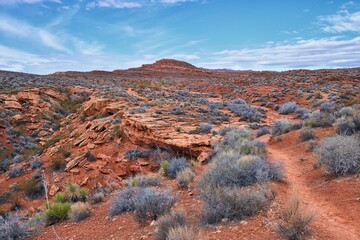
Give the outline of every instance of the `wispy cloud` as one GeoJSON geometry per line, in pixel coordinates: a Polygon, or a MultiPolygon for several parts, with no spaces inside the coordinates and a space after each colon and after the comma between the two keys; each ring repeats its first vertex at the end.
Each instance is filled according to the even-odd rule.
{"type": "Polygon", "coordinates": [[[121,9],[134,8],[138,8],[147,6],[158,5],[175,5],[190,2],[201,2],[203,3],[207,1],[201,0],[126,0],[128,1],[120,0],[96,0],[98,1],[93,1],[89,3],[86,5],[87,9],[90,9],[98,7],[101,8],[116,8],[121,9]]]}
{"type": "Polygon", "coordinates": [[[329,33],[355,32],[360,32],[360,11],[354,12],[350,12],[347,10],[341,10],[335,14],[326,16],[320,16],[319,19],[322,26],[322,30],[329,33]]]}
{"type": "Polygon", "coordinates": [[[280,69],[307,68],[322,68],[327,67],[331,68],[336,67],[354,67],[360,65],[360,37],[346,40],[338,37],[332,37],[330,38],[300,40],[294,43],[274,43],[273,45],[254,49],[226,50],[214,53],[213,61],[203,62],[200,64],[205,67],[209,67],[224,68],[224,67],[241,69],[245,68],[256,69],[271,69],[275,70],[280,69]]]}
{"type": "Polygon", "coordinates": [[[44,29],[33,26],[25,22],[9,17],[0,15],[0,31],[12,35],[29,40],[36,42],[39,41],[44,45],[50,48],[60,51],[67,52],[71,51],[65,47],[61,41],[58,36],[44,29]]]}
{"type": "Polygon", "coordinates": [[[33,4],[47,2],[62,3],[61,0],[0,0],[0,5],[6,5],[23,4],[33,4]]]}
{"type": "Polygon", "coordinates": [[[11,71],[24,71],[26,67],[38,66],[41,65],[52,62],[56,62],[56,60],[54,59],[48,59],[38,56],[39,55],[29,53],[15,49],[7,47],[7,46],[0,45],[0,69],[11,71]]]}
{"type": "Polygon", "coordinates": [[[113,0],[98,0],[100,1],[95,1],[91,2],[86,5],[87,9],[96,8],[94,7],[107,8],[117,8],[121,9],[132,8],[138,8],[142,6],[142,5],[140,2],[136,1],[131,1],[113,0]]]}
{"type": "Polygon", "coordinates": [[[318,16],[318,23],[323,31],[329,33],[335,33],[356,32],[360,32],[360,14],[359,7],[360,7],[359,3],[355,3],[354,1],[349,1],[340,5],[339,10],[334,14],[322,16],[318,16]]]}

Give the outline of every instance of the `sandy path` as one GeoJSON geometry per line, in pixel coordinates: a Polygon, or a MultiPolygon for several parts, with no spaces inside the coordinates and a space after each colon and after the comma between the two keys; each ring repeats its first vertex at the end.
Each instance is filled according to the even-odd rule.
{"type": "Polygon", "coordinates": [[[300,170],[301,167],[298,159],[298,155],[293,152],[295,151],[285,148],[278,149],[274,146],[268,144],[267,147],[270,159],[280,159],[284,161],[286,178],[289,185],[289,193],[294,192],[298,193],[303,200],[303,204],[316,212],[316,219],[314,220],[315,232],[319,235],[328,239],[360,239],[360,231],[351,220],[349,220],[345,214],[346,212],[336,206],[331,202],[325,199],[311,188],[300,170]]]}

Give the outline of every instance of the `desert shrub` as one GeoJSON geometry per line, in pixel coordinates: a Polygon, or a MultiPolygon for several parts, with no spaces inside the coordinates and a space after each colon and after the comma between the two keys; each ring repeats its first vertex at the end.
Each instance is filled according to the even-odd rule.
{"type": "Polygon", "coordinates": [[[41,168],[43,167],[43,163],[41,162],[39,158],[35,158],[30,164],[30,167],[32,170],[41,168]]]}
{"type": "Polygon", "coordinates": [[[137,176],[133,177],[132,177],[127,180],[124,184],[125,186],[140,187],[147,187],[156,186],[160,186],[160,183],[158,178],[156,177],[150,177],[142,175],[137,176]]]}
{"type": "Polygon", "coordinates": [[[264,142],[256,140],[252,140],[254,141],[245,141],[238,145],[235,149],[239,154],[244,155],[265,155],[266,153],[266,147],[264,142]]]}
{"type": "Polygon", "coordinates": [[[305,120],[305,126],[317,128],[315,127],[330,127],[335,122],[335,118],[332,113],[322,112],[318,111],[314,111],[309,118],[305,120]]]}
{"type": "Polygon", "coordinates": [[[69,219],[74,222],[78,222],[89,217],[90,215],[90,210],[87,204],[82,202],[78,202],[71,205],[71,207],[69,213],[69,219]]]}
{"type": "Polygon", "coordinates": [[[241,143],[250,139],[252,134],[251,130],[244,128],[231,128],[231,130],[226,133],[222,141],[217,147],[218,148],[222,150],[234,149],[241,143]]]}
{"type": "Polygon", "coordinates": [[[105,196],[104,195],[102,192],[98,192],[96,193],[87,200],[92,204],[96,204],[104,201],[105,196]]]}
{"type": "Polygon", "coordinates": [[[130,150],[125,153],[125,155],[128,159],[133,160],[135,160],[139,158],[148,158],[150,156],[150,152],[146,151],[148,152],[143,152],[137,149],[133,149],[135,150],[130,150]]]}
{"type": "Polygon", "coordinates": [[[162,175],[166,175],[167,172],[169,167],[169,161],[165,160],[166,161],[162,161],[160,164],[160,166],[159,173],[162,175]]]}
{"type": "Polygon", "coordinates": [[[6,240],[19,239],[26,239],[32,236],[33,232],[28,222],[27,222],[21,217],[17,214],[9,214],[4,216],[0,216],[0,239],[6,240]]]}
{"type": "Polygon", "coordinates": [[[260,108],[254,107],[248,104],[244,100],[240,99],[236,99],[236,100],[231,101],[228,105],[229,110],[233,112],[235,116],[241,116],[240,120],[242,121],[253,122],[258,122],[265,116],[260,112],[260,108]]]}
{"type": "Polygon", "coordinates": [[[28,198],[35,199],[42,197],[44,195],[45,191],[43,184],[40,179],[30,179],[23,184],[22,189],[23,189],[25,194],[28,198]]]}
{"type": "Polygon", "coordinates": [[[316,137],[316,135],[314,131],[310,128],[305,128],[300,131],[300,136],[299,134],[300,139],[302,142],[315,139],[316,137]]]}
{"type": "Polygon", "coordinates": [[[135,220],[141,223],[145,223],[148,220],[155,220],[162,215],[166,214],[166,213],[170,212],[171,208],[175,202],[175,197],[172,195],[170,190],[162,190],[156,191],[150,188],[140,188],[139,193],[132,198],[132,202],[135,210],[135,220]]]}
{"type": "Polygon", "coordinates": [[[138,193],[139,192],[139,188],[125,188],[127,189],[122,190],[116,194],[116,195],[112,200],[109,211],[111,216],[119,215],[125,212],[130,212],[134,211],[135,208],[133,203],[132,200],[138,193]]]}
{"type": "Polygon", "coordinates": [[[310,116],[310,111],[308,109],[304,108],[297,108],[295,112],[297,114],[297,118],[306,119],[310,116]]]}
{"type": "Polygon", "coordinates": [[[199,236],[193,232],[193,230],[188,227],[184,226],[180,226],[170,229],[167,240],[195,240],[199,239],[199,236]]]}
{"type": "Polygon", "coordinates": [[[329,113],[330,113],[334,112],[335,106],[335,105],[329,102],[323,102],[320,106],[320,112],[329,113]]]}
{"type": "Polygon", "coordinates": [[[162,216],[158,219],[157,224],[157,230],[154,235],[154,239],[157,240],[166,240],[168,239],[170,230],[171,230],[180,226],[184,227],[185,226],[187,225],[186,220],[185,212],[183,211],[177,211],[162,216]]]}
{"type": "Polygon", "coordinates": [[[174,158],[169,161],[169,165],[165,174],[166,176],[170,178],[175,179],[177,175],[177,173],[185,169],[186,168],[190,167],[190,165],[186,160],[186,159],[182,157],[180,158],[174,158]]]}
{"type": "Polygon", "coordinates": [[[56,194],[54,198],[55,203],[64,203],[68,201],[68,199],[66,195],[64,194],[66,193],[60,192],[56,194]]]}
{"type": "Polygon", "coordinates": [[[95,162],[97,160],[96,156],[95,156],[89,151],[87,151],[84,156],[87,160],[91,162],[95,162]]]}
{"type": "Polygon", "coordinates": [[[300,240],[310,235],[311,231],[309,225],[314,219],[315,215],[311,213],[304,211],[301,207],[301,203],[299,199],[300,198],[292,197],[289,201],[286,207],[282,213],[280,221],[275,226],[275,231],[281,236],[286,239],[291,240],[300,240]]]}
{"type": "Polygon", "coordinates": [[[55,158],[51,159],[50,166],[53,171],[64,171],[64,170],[66,166],[66,162],[64,158],[60,157],[53,157],[55,158]]]}
{"type": "Polygon", "coordinates": [[[25,174],[25,170],[20,166],[16,166],[14,167],[8,171],[8,177],[13,178],[14,178],[23,174],[24,172],[25,174]]]}
{"type": "Polygon", "coordinates": [[[213,125],[206,123],[200,123],[198,129],[200,133],[210,133],[210,132],[213,127],[213,125]]]}
{"type": "Polygon", "coordinates": [[[261,189],[230,188],[225,187],[214,187],[201,192],[201,197],[205,202],[201,215],[202,215],[202,222],[206,224],[216,224],[220,222],[225,218],[231,220],[242,220],[246,218],[256,214],[260,211],[266,208],[271,199],[271,195],[265,190],[261,189]]]}
{"type": "Polygon", "coordinates": [[[285,103],[279,107],[279,110],[278,110],[280,114],[282,114],[286,115],[291,113],[295,113],[296,109],[297,111],[298,106],[296,102],[287,102],[285,103]]]}
{"type": "Polygon", "coordinates": [[[181,171],[178,173],[176,178],[178,186],[182,188],[187,188],[190,183],[191,182],[192,182],[195,176],[195,174],[193,170],[189,168],[185,168],[185,169],[181,171]]]}
{"type": "Polygon", "coordinates": [[[79,199],[79,194],[78,192],[79,188],[76,184],[69,182],[66,187],[65,192],[66,195],[69,200],[73,202],[77,202],[79,199]]]}
{"type": "Polygon", "coordinates": [[[82,188],[83,189],[79,189],[79,197],[80,201],[85,202],[89,193],[89,190],[82,188]]]}
{"type": "Polygon", "coordinates": [[[273,180],[280,180],[282,174],[282,170],[279,166],[274,167],[268,162],[266,158],[257,156],[242,156],[234,152],[229,152],[220,154],[217,158],[214,166],[204,173],[199,183],[200,188],[206,188],[209,186],[217,186],[228,187],[232,186],[241,187],[248,186],[259,182],[263,182],[269,180],[276,177],[277,178],[273,180]]]}
{"type": "Polygon", "coordinates": [[[256,137],[258,137],[268,134],[270,134],[270,129],[266,126],[260,128],[259,129],[256,134],[256,137]]]}
{"type": "Polygon", "coordinates": [[[353,108],[351,107],[344,107],[340,109],[336,114],[336,115],[339,119],[341,117],[345,117],[350,116],[351,117],[353,113],[353,108]]]}
{"type": "Polygon", "coordinates": [[[336,130],[337,134],[343,135],[347,135],[349,136],[357,133],[360,132],[360,111],[358,108],[357,110],[353,110],[351,115],[343,117],[337,120],[336,124],[336,130]]]}
{"type": "Polygon", "coordinates": [[[219,134],[222,136],[224,136],[229,132],[235,129],[237,129],[237,127],[228,126],[224,126],[226,127],[222,127],[219,131],[219,134]]]}
{"type": "Polygon", "coordinates": [[[351,136],[342,136],[338,135],[336,136],[327,138],[323,140],[319,147],[315,150],[317,154],[320,165],[324,165],[329,173],[345,175],[346,174],[359,172],[360,168],[360,141],[355,138],[351,136]]]}
{"type": "Polygon", "coordinates": [[[70,203],[55,203],[51,205],[48,208],[45,213],[46,219],[48,223],[50,225],[58,222],[67,219],[69,211],[70,211],[71,205],[70,203]]]}
{"type": "Polygon", "coordinates": [[[300,129],[303,125],[302,122],[298,123],[291,123],[289,120],[285,119],[280,119],[282,120],[277,120],[274,122],[274,126],[272,132],[272,136],[278,136],[287,133],[291,131],[300,129]]]}

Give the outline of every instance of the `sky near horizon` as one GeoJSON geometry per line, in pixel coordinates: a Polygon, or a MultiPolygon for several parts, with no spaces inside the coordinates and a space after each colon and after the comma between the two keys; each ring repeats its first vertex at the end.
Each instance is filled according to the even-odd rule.
{"type": "Polygon", "coordinates": [[[75,70],[79,71],[123,69],[140,66],[145,63],[151,63],[162,58],[170,58],[187,61],[199,67],[210,68],[225,68],[241,70],[283,70],[305,68],[311,69],[326,68],[360,67],[360,1],[332,0],[175,0],[0,0],[0,70],[6,70],[45,74],[57,71],[75,70]]]}

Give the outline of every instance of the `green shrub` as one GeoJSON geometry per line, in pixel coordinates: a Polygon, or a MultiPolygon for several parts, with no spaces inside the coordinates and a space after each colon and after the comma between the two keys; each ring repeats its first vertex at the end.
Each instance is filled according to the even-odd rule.
{"type": "Polygon", "coordinates": [[[64,203],[68,201],[68,199],[65,194],[66,193],[60,192],[56,194],[55,197],[55,202],[58,203],[64,203]]]}
{"type": "Polygon", "coordinates": [[[67,219],[68,215],[69,212],[71,208],[71,204],[69,203],[55,203],[51,205],[50,205],[46,211],[45,213],[46,219],[48,223],[50,225],[58,222],[67,219]]]}

